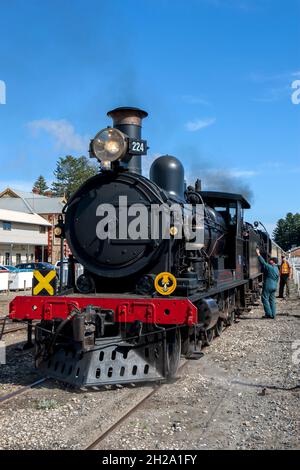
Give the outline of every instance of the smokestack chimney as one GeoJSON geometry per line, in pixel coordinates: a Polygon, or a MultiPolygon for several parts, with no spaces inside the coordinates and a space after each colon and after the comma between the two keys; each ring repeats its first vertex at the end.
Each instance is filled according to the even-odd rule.
{"type": "MultiPolygon", "coordinates": [[[[135,139],[141,139],[142,119],[147,117],[148,113],[138,108],[130,107],[120,107],[108,112],[107,115],[112,118],[113,122],[113,127],[119,130],[125,134],[129,137],[135,139]]],[[[130,160],[127,167],[129,171],[134,172],[140,174],[142,173],[141,160],[141,155],[134,155],[130,160]]]]}

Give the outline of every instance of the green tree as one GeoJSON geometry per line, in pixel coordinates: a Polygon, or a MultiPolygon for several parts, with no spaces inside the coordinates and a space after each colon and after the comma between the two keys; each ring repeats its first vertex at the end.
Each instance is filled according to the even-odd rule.
{"type": "Polygon", "coordinates": [[[283,218],[279,219],[273,233],[273,237],[276,243],[280,246],[285,250],[289,250],[293,245],[300,246],[300,213],[293,214],[289,212],[283,220],[283,218]]]}
{"type": "Polygon", "coordinates": [[[40,175],[33,185],[32,191],[38,191],[39,194],[43,195],[49,189],[45,179],[42,175],[40,175]]]}
{"type": "Polygon", "coordinates": [[[78,158],[69,155],[65,157],[60,157],[57,163],[56,169],[54,172],[55,180],[52,184],[52,190],[55,195],[60,196],[66,196],[68,199],[72,193],[78,189],[87,179],[97,174],[99,171],[96,165],[91,163],[86,157],[82,156],[78,158]]]}

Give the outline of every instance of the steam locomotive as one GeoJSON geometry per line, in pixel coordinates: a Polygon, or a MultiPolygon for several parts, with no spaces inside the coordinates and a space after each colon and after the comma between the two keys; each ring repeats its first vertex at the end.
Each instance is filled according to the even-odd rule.
{"type": "Polygon", "coordinates": [[[151,166],[149,179],[142,175],[142,160],[147,152],[147,141],[141,137],[142,120],[148,116],[144,110],[129,108],[116,108],[108,113],[114,125],[101,130],[90,143],[90,155],[101,163],[99,174],[87,180],[68,200],[55,231],[63,245],[65,238],[71,250],[68,285],[49,295],[46,287],[38,289],[39,295],[16,297],[10,304],[10,318],[14,320],[38,321],[35,327],[35,343],[36,363],[47,375],[78,386],[90,386],[162,380],[175,376],[181,356],[196,358],[202,356],[201,348],[207,345],[256,300],[259,294],[262,275],[255,251],[257,246],[266,259],[271,253],[271,241],[266,231],[245,221],[243,212],[251,207],[242,195],[212,191],[202,191],[199,179],[194,186],[186,186],[183,166],[177,158],[167,155],[157,158],[151,166]],[[75,261],[84,266],[84,273],[75,280],[75,261]]]}

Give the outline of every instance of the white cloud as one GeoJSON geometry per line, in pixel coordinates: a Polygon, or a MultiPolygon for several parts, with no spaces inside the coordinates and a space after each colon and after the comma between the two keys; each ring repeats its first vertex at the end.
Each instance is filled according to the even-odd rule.
{"type": "Polygon", "coordinates": [[[188,104],[198,104],[208,106],[210,106],[210,103],[206,100],[198,96],[192,95],[183,95],[182,98],[183,101],[188,104]]]}
{"type": "Polygon", "coordinates": [[[89,138],[86,136],[82,136],[76,133],[74,128],[71,123],[64,119],[58,120],[42,119],[29,122],[28,125],[33,133],[33,135],[37,135],[40,131],[44,131],[54,138],[55,144],[58,148],[61,148],[67,151],[74,151],[80,153],[88,151],[88,144],[89,138]]]}
{"type": "Polygon", "coordinates": [[[276,74],[256,73],[252,73],[249,78],[253,82],[257,84],[264,84],[269,86],[262,91],[262,95],[253,99],[252,101],[264,103],[270,103],[278,101],[282,99],[290,97],[291,91],[291,81],[296,77],[300,77],[300,71],[289,71],[276,74]]]}
{"type": "Polygon", "coordinates": [[[185,125],[186,130],[193,132],[203,129],[212,125],[216,122],[216,118],[207,118],[205,119],[197,119],[193,121],[188,121],[185,125]]]}

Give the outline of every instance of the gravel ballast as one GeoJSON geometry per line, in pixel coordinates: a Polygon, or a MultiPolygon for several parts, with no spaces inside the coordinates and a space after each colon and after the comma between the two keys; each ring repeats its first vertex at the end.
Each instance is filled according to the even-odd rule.
{"type": "MultiPolygon", "coordinates": [[[[176,380],[160,388],[157,393],[100,444],[98,449],[299,449],[299,357],[297,351],[300,347],[300,301],[293,292],[290,300],[278,300],[278,315],[275,321],[261,319],[263,312],[261,307],[255,307],[229,328],[206,349],[204,357],[196,361],[189,361],[176,380]]],[[[151,385],[87,391],[76,391],[54,381],[50,381],[0,406],[0,449],[84,449],[126,411],[151,390],[151,385]]],[[[30,352],[18,357],[25,335],[17,333],[9,339],[8,364],[0,367],[0,396],[40,377],[34,369],[30,352]]]]}

